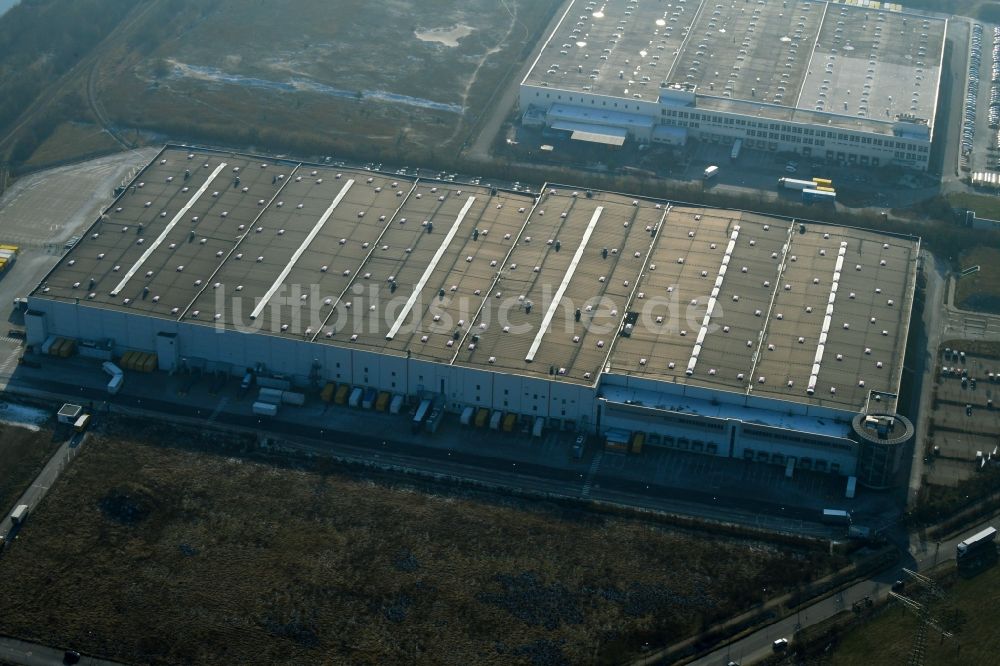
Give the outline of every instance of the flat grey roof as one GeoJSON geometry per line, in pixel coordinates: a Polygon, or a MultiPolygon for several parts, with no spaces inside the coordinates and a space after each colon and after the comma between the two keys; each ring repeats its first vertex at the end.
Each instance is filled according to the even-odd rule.
{"type": "Polygon", "coordinates": [[[501,274],[490,301],[473,323],[472,331],[479,337],[473,348],[468,342],[459,352],[455,362],[462,365],[489,365],[501,371],[550,375],[562,381],[594,384],[614,344],[636,290],[637,280],[655,242],[651,230],[661,224],[667,206],[599,191],[588,197],[581,191],[550,188],[545,191],[530,218],[520,241],[501,274]],[[548,326],[541,330],[549,309],[553,313],[548,326]],[[505,298],[515,306],[502,313],[505,298]],[[526,360],[537,341],[537,350],[531,361],[526,360]],[[593,229],[588,237],[587,230],[593,221],[593,229]],[[572,268],[579,250],[579,262],[572,268]]]}
{"type": "Polygon", "coordinates": [[[797,105],[800,109],[822,111],[860,118],[891,120],[900,114],[909,114],[926,120],[933,126],[945,35],[946,22],[939,19],[848,5],[829,5],[809,65],[797,105]]]}
{"type": "Polygon", "coordinates": [[[643,298],[634,303],[644,324],[618,340],[608,366],[615,373],[659,377],[668,381],[849,409],[864,405],[871,391],[897,393],[910,314],[918,245],[915,239],[884,236],[873,232],[809,223],[800,234],[799,224],[736,211],[672,208],[663,234],[637,289],[643,298]],[[830,325],[813,395],[807,392],[834,279],[834,269],[841,243],[847,243],[830,325]],[[693,373],[687,373],[710,297],[725,264],[726,268],[693,373]],[[724,254],[736,231],[735,247],[728,261],[724,254]]]}
{"type": "Polygon", "coordinates": [[[535,62],[523,82],[558,89],[635,99],[634,95],[647,102],[658,102],[660,82],[664,80],[673,64],[687,30],[694,19],[697,8],[697,0],[678,0],[670,6],[638,0],[573,0],[554,31],[543,44],[535,62]]]}
{"type": "Polygon", "coordinates": [[[811,0],[759,0],[735,3],[712,0],[681,0],[667,5],[636,0],[609,0],[600,4],[587,0],[575,0],[543,47],[524,84],[652,102],[658,101],[660,85],[679,84],[696,87],[698,107],[772,118],[889,133],[897,115],[910,114],[933,124],[947,21],[912,13],[811,0]]]}
{"type": "Polygon", "coordinates": [[[71,301],[99,308],[274,335],[592,386],[603,371],[854,409],[863,405],[869,390],[897,391],[916,263],[917,240],[812,223],[801,234],[797,223],[742,212],[680,207],[625,195],[549,186],[538,197],[486,188],[228,154],[168,147],[148,166],[32,294],[32,298],[71,301]],[[847,244],[832,321],[814,395],[806,393],[841,242],[847,244]],[[714,287],[716,304],[708,323],[704,319],[714,287]],[[686,373],[700,336],[700,350],[692,373],[686,373]]]}
{"type": "Polygon", "coordinates": [[[666,78],[668,82],[695,85],[700,93],[738,99],[755,100],[793,107],[797,93],[813,52],[815,37],[822,23],[826,4],[822,2],[721,2],[705,0],[701,6],[696,20],[674,66],[666,78]]]}

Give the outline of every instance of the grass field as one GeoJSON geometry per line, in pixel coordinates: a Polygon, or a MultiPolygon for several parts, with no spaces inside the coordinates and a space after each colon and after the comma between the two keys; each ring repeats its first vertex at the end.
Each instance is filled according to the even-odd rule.
{"type": "Polygon", "coordinates": [[[823,554],[797,553],[763,543],[696,535],[510,498],[454,492],[441,496],[342,476],[328,468],[278,468],[248,459],[197,452],[193,447],[168,448],[122,439],[137,429],[135,423],[119,426],[119,432],[93,437],[32,517],[17,543],[0,561],[0,632],[92,652],[132,663],[576,664],[620,662],[648,641],[651,647],[689,635],[708,623],[759,603],[763,587],[775,594],[823,573],[828,563],[823,554]]]}
{"type": "Polygon", "coordinates": [[[0,424],[0,511],[8,511],[28,486],[57,448],[61,442],[53,439],[52,430],[44,429],[35,431],[11,425],[0,424]]]}
{"type": "MultiPolygon", "coordinates": [[[[946,598],[957,611],[960,628],[956,633],[956,640],[941,642],[940,637],[933,629],[928,630],[924,663],[930,665],[962,664],[969,666],[990,666],[997,663],[997,655],[1000,650],[1000,635],[996,631],[996,609],[1000,607],[1000,565],[994,567],[971,579],[960,579],[948,590],[946,598]]],[[[874,664],[907,664],[918,622],[915,615],[900,607],[895,607],[863,627],[844,636],[833,655],[832,661],[823,661],[834,666],[870,666],[874,664]]]]}
{"type": "Polygon", "coordinates": [[[986,195],[964,192],[954,192],[948,194],[947,198],[952,207],[966,209],[975,211],[976,215],[981,218],[992,219],[1000,219],[1000,197],[990,195],[986,195]]]}
{"type": "Polygon", "coordinates": [[[25,164],[26,167],[32,168],[55,163],[62,161],[121,150],[120,146],[99,126],[74,122],[67,122],[58,126],[48,138],[40,144],[25,164]]]}
{"type": "Polygon", "coordinates": [[[977,265],[981,266],[980,271],[969,276],[958,279],[956,287],[955,299],[956,305],[964,309],[994,312],[1000,312],[1000,250],[987,247],[978,247],[969,251],[962,256],[960,265],[963,270],[977,265]]]}

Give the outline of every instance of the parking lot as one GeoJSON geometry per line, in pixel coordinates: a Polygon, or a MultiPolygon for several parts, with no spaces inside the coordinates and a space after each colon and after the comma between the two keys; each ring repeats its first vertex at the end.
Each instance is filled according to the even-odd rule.
{"type": "MultiPolygon", "coordinates": [[[[6,316],[14,298],[25,296],[56,263],[65,252],[68,243],[90,225],[113,199],[113,189],[134,169],[140,167],[156,154],[156,149],[145,149],[114,155],[38,173],[18,180],[5,193],[0,202],[0,244],[17,245],[20,249],[15,264],[0,278],[0,303],[6,316]]],[[[7,329],[0,329],[0,335],[6,334],[7,329]]]]}
{"type": "Polygon", "coordinates": [[[23,314],[12,307],[14,299],[27,295],[56,263],[66,250],[67,243],[97,218],[103,207],[111,203],[113,190],[132,170],[140,167],[157,153],[155,149],[143,149],[96,159],[27,176],[15,182],[0,200],[0,244],[16,245],[20,248],[14,264],[0,278],[0,312],[3,316],[0,322],[0,392],[4,389],[16,369],[22,341],[15,335],[23,326],[23,314]],[[52,191],[60,192],[62,196],[52,197],[52,191]]]}
{"type": "MultiPolygon", "coordinates": [[[[699,189],[749,196],[762,203],[776,201],[801,202],[801,191],[778,188],[778,178],[808,179],[818,177],[831,179],[837,192],[837,205],[849,207],[903,208],[924,200],[941,185],[934,176],[913,172],[905,173],[895,169],[865,169],[828,163],[820,159],[743,148],[736,160],[731,159],[732,145],[692,140],[682,147],[651,146],[641,149],[629,143],[614,153],[578,141],[543,136],[539,129],[516,127],[518,146],[501,149],[500,154],[534,164],[540,162],[598,172],[615,172],[625,176],[670,179],[663,182],[665,189],[674,180],[699,189]],[[717,175],[708,180],[704,179],[705,168],[718,165],[717,175]],[[554,151],[538,153],[537,146],[543,143],[553,146],[554,151]]],[[[664,195],[683,200],[687,197],[699,198],[698,193],[669,193],[664,195]]]]}
{"type": "Polygon", "coordinates": [[[968,48],[967,84],[963,101],[960,163],[963,169],[974,171],[997,169],[1000,156],[997,128],[1000,124],[1000,26],[977,23],[972,26],[968,48]]]}
{"type": "Polygon", "coordinates": [[[940,352],[936,383],[933,388],[934,396],[929,437],[932,455],[927,469],[929,482],[942,485],[951,485],[974,474],[981,463],[981,458],[989,456],[1000,441],[1000,359],[978,356],[968,353],[963,356],[954,350],[947,353],[940,352]]]}

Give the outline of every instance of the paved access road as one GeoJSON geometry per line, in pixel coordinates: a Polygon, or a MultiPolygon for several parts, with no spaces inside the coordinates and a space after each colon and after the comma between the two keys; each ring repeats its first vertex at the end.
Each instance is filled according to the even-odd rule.
{"type": "Polygon", "coordinates": [[[819,623],[845,610],[851,610],[853,604],[869,597],[877,603],[888,597],[893,582],[898,579],[908,580],[902,571],[903,567],[921,572],[943,561],[954,558],[955,546],[967,535],[989,526],[987,522],[963,531],[961,536],[933,544],[918,542],[912,543],[909,550],[910,558],[896,569],[878,574],[843,590],[839,593],[802,608],[799,612],[754,633],[691,663],[695,666],[725,666],[732,660],[744,666],[755,663],[773,654],[772,642],[783,637],[791,641],[797,629],[819,623]]]}
{"type": "MultiPolygon", "coordinates": [[[[519,70],[507,79],[504,89],[495,94],[489,109],[485,111],[488,116],[483,122],[472,142],[462,152],[463,156],[475,160],[490,161],[490,151],[494,141],[508,116],[515,107],[519,96],[521,82],[528,73],[535,61],[535,51],[532,51],[519,70]]],[[[540,43],[544,43],[568,10],[568,2],[557,8],[545,29],[540,34],[540,43]]]]}
{"type": "MultiPolygon", "coordinates": [[[[29,515],[27,522],[31,520],[30,513],[37,506],[61,473],[76,454],[84,439],[86,433],[76,433],[65,442],[64,442],[50,459],[31,485],[13,505],[15,507],[21,504],[29,505],[29,515]]],[[[13,526],[10,516],[10,510],[6,510],[0,521],[0,534],[17,534],[11,532],[13,526]]]]}
{"type": "MultiPolygon", "coordinates": [[[[64,664],[64,650],[57,649],[13,638],[0,637],[0,663],[9,663],[21,666],[52,666],[64,664]]],[[[88,656],[81,655],[79,666],[113,666],[117,663],[88,656]]]]}
{"type": "Polygon", "coordinates": [[[906,503],[912,506],[916,501],[924,481],[923,443],[927,441],[927,434],[932,407],[932,396],[936,378],[934,374],[937,366],[937,350],[941,342],[942,318],[945,312],[945,297],[948,270],[945,265],[936,263],[934,256],[925,250],[922,255],[926,284],[922,322],[911,321],[910,334],[923,336],[919,342],[920,355],[913,360],[914,379],[920,379],[921,391],[915,392],[909,413],[918,415],[914,419],[915,433],[906,503]]]}

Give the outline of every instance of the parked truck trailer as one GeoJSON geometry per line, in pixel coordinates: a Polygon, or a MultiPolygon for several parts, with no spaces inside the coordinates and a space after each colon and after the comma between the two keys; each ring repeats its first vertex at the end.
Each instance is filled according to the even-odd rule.
{"type": "Polygon", "coordinates": [[[985,528],[956,545],[956,559],[959,564],[962,564],[983,555],[996,555],[995,539],[997,531],[993,526],[985,528]]]}
{"type": "Polygon", "coordinates": [[[27,517],[29,512],[29,506],[26,504],[18,504],[10,515],[11,521],[16,525],[23,524],[27,517]]]}
{"type": "Polygon", "coordinates": [[[807,189],[814,189],[816,185],[813,181],[810,181],[783,177],[778,179],[778,186],[785,189],[801,191],[807,189]]]}
{"type": "Polygon", "coordinates": [[[124,375],[123,371],[116,365],[108,360],[101,364],[104,372],[111,376],[107,386],[108,393],[113,395],[118,393],[123,385],[124,375]]]}
{"type": "Polygon", "coordinates": [[[802,192],[802,202],[807,203],[819,202],[834,203],[836,200],[836,193],[832,191],[823,191],[815,189],[804,189],[802,192]]]}
{"type": "Polygon", "coordinates": [[[278,405],[272,403],[259,401],[252,404],[252,413],[259,416],[266,416],[273,417],[277,415],[278,411],[278,405]]]}
{"type": "Polygon", "coordinates": [[[829,524],[842,525],[849,525],[851,522],[851,516],[849,512],[845,510],[831,509],[824,509],[822,513],[822,522],[829,524]]]}
{"type": "Polygon", "coordinates": [[[412,420],[411,427],[412,433],[419,433],[423,427],[424,423],[432,409],[433,403],[432,399],[424,399],[419,404],[412,420]]]}

